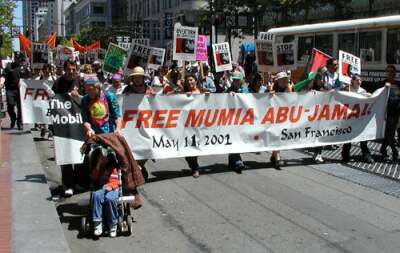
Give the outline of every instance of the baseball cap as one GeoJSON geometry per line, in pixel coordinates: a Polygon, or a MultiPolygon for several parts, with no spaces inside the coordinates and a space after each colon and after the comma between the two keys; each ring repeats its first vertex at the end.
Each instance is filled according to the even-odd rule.
{"type": "Polygon", "coordinates": [[[277,74],[275,79],[277,80],[285,78],[288,78],[288,76],[286,72],[283,71],[278,73],[277,74]]]}

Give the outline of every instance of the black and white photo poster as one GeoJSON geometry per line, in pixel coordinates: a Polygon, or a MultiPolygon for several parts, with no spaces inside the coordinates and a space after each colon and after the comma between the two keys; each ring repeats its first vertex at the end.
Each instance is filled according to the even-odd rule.
{"type": "Polygon", "coordinates": [[[220,72],[228,70],[232,70],[232,63],[229,45],[227,42],[223,42],[225,43],[215,44],[213,46],[213,55],[215,66],[215,70],[216,72],[220,72]]]}
{"type": "Polygon", "coordinates": [[[198,36],[198,27],[191,27],[181,26],[180,23],[176,23],[174,27],[173,54],[173,60],[196,61],[196,52],[198,36]]]}

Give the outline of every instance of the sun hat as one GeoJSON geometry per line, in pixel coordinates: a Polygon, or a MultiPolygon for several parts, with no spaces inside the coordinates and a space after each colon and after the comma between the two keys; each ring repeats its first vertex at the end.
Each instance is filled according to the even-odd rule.
{"type": "Polygon", "coordinates": [[[283,79],[284,78],[288,78],[288,76],[286,72],[282,71],[282,72],[277,73],[277,76],[276,74],[275,80],[283,79]]]}
{"type": "Polygon", "coordinates": [[[138,66],[136,67],[135,67],[129,75],[129,77],[134,76],[144,76],[145,74],[144,69],[142,67],[138,66]]]}

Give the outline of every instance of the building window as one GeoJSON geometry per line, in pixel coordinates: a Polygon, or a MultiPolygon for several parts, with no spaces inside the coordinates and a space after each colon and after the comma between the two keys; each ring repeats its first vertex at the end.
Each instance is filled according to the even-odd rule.
{"type": "Polygon", "coordinates": [[[379,61],[381,60],[382,36],[382,32],[380,31],[372,31],[370,32],[360,32],[359,35],[359,52],[360,57],[362,60],[362,62],[374,62],[379,61]]]}
{"type": "Polygon", "coordinates": [[[312,49],[314,46],[314,36],[305,36],[303,37],[299,37],[298,40],[298,60],[303,62],[305,63],[310,55],[311,55],[312,49]]]}
{"type": "Polygon", "coordinates": [[[324,35],[319,35],[315,36],[315,42],[314,47],[319,50],[331,56],[333,55],[333,35],[331,34],[328,34],[324,35]]]}
{"type": "Polygon", "coordinates": [[[352,54],[354,55],[358,55],[356,46],[357,48],[356,34],[354,33],[341,33],[343,34],[339,34],[339,47],[338,49],[352,54]]]}
{"type": "Polygon", "coordinates": [[[104,14],[104,7],[102,6],[93,6],[93,13],[96,14],[104,14]]]}
{"type": "Polygon", "coordinates": [[[387,54],[386,58],[387,64],[400,64],[400,29],[389,29],[387,32],[387,54]]]}

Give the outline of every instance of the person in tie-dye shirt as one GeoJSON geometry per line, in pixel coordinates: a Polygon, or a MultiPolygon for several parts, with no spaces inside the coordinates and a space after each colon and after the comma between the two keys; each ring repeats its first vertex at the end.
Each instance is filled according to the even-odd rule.
{"type": "Polygon", "coordinates": [[[115,95],[111,92],[104,93],[101,88],[103,86],[96,76],[92,75],[84,77],[84,87],[87,93],[82,99],[82,115],[87,136],[89,138],[93,137],[94,134],[111,133],[115,131],[121,116],[119,105],[115,95]]]}

